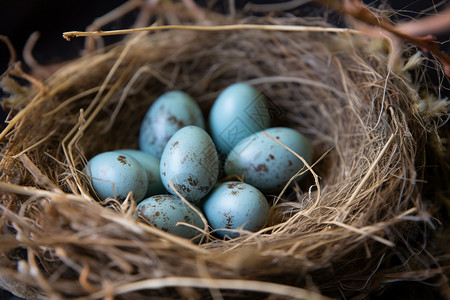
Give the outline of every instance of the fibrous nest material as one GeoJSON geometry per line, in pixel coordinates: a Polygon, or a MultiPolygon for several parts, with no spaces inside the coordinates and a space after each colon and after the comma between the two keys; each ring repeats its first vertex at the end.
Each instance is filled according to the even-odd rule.
{"type": "MultiPolygon", "coordinates": [[[[91,299],[106,297],[150,299],[177,298],[197,299],[289,297],[310,299],[328,297],[362,297],[397,280],[421,280],[444,275],[434,257],[425,250],[426,231],[435,225],[422,197],[426,144],[436,140],[436,126],[433,115],[424,111],[417,85],[405,71],[393,72],[388,65],[388,54],[379,43],[354,33],[332,33],[324,31],[269,31],[260,29],[207,32],[190,30],[171,30],[137,35],[97,53],[85,56],[60,70],[44,83],[45,90],[31,88],[22,95],[16,95],[12,104],[14,117],[2,140],[1,184],[1,207],[0,282],[4,288],[27,298],[53,297],[62,298],[84,297],[91,299]],[[269,100],[274,124],[295,128],[311,140],[315,155],[313,173],[298,185],[291,186],[283,194],[268,198],[273,205],[270,221],[266,229],[231,240],[218,240],[208,235],[200,245],[168,234],[133,218],[134,203],[129,198],[122,203],[109,199],[102,202],[90,193],[89,179],[83,173],[86,160],[103,151],[136,147],[140,123],[152,102],[165,91],[177,89],[186,92],[198,101],[206,116],[214,100],[222,89],[235,82],[247,82],[263,92],[269,100]]],[[[247,23],[296,25],[303,21],[291,18],[242,20],[247,23]]]]}

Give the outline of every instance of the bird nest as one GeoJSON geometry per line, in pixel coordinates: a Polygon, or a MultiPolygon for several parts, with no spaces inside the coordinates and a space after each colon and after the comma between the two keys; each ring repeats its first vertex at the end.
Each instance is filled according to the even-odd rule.
{"type": "MultiPolygon", "coordinates": [[[[300,27],[296,30],[269,30],[262,28],[205,31],[176,29],[138,34],[96,53],[85,56],[64,67],[47,80],[41,88],[30,87],[24,94],[15,97],[8,128],[3,133],[1,153],[1,228],[0,281],[2,286],[16,294],[30,299],[44,297],[95,299],[114,296],[132,299],[187,298],[191,299],[287,297],[317,299],[328,297],[352,297],[378,291],[388,283],[407,278],[415,280],[424,278],[419,271],[432,268],[433,258],[413,245],[425,237],[425,228],[431,217],[422,201],[426,143],[436,131],[436,124],[422,114],[418,86],[406,71],[418,57],[411,48],[400,72],[391,72],[383,43],[350,31],[338,31],[323,27],[300,27]],[[140,124],[153,101],[164,92],[175,89],[185,91],[197,101],[206,115],[221,90],[237,81],[249,83],[265,94],[270,104],[273,123],[296,129],[311,140],[315,161],[303,182],[292,185],[279,195],[267,196],[271,206],[269,222],[264,229],[232,239],[216,239],[202,227],[203,239],[199,244],[169,234],[133,218],[135,205],[130,197],[122,202],[112,199],[100,201],[90,193],[89,180],[83,172],[87,159],[103,151],[137,147],[140,124]]],[[[301,19],[283,18],[250,18],[240,23],[275,25],[305,25],[301,19]]]]}

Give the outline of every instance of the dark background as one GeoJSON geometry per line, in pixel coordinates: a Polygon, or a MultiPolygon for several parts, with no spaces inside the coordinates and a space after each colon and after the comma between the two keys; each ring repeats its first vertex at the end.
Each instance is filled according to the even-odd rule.
{"type": "MultiPolygon", "coordinates": [[[[0,0],[0,35],[8,36],[16,50],[19,60],[22,60],[21,53],[26,40],[34,31],[38,31],[42,34],[33,51],[34,56],[38,62],[44,65],[59,62],[78,57],[84,46],[84,38],[76,38],[69,43],[61,37],[64,31],[84,30],[98,17],[103,15],[127,0],[80,0],[76,1],[70,0],[0,0]]],[[[430,0],[417,0],[413,1],[399,0],[387,1],[364,1],[371,6],[381,8],[394,8],[398,14],[395,18],[398,20],[408,18],[418,18],[427,14],[432,14],[445,7],[439,4],[437,9],[428,9],[434,5],[441,3],[430,0]]],[[[435,299],[436,294],[426,289],[414,289],[414,285],[406,282],[395,285],[379,297],[374,296],[373,299],[384,299],[388,298],[409,299],[415,294],[415,299],[435,299]]],[[[324,9],[314,4],[309,4],[293,11],[297,15],[324,15],[324,9]]],[[[132,12],[124,19],[115,21],[103,30],[126,28],[130,26],[138,12],[132,12]]],[[[6,46],[0,42],[0,74],[4,72],[7,68],[10,56],[6,46]]],[[[201,5],[216,3],[213,10],[228,13],[228,0],[210,1],[202,0],[197,2],[201,5]]],[[[330,21],[339,26],[343,26],[341,16],[335,13],[327,14],[330,21]]],[[[448,80],[443,82],[441,90],[443,95],[448,95],[449,84],[448,80]]],[[[15,299],[8,293],[0,289],[0,299],[15,299]]],[[[429,74],[436,84],[440,81],[430,65],[429,74]]],[[[249,1],[235,0],[238,9],[242,8],[249,1]]],[[[438,37],[441,42],[449,39],[449,33],[438,37]]],[[[441,46],[445,52],[449,53],[450,42],[441,46]]],[[[267,3],[270,1],[253,0],[254,3],[267,3]]],[[[108,38],[107,42],[114,42],[120,38],[108,38]]],[[[1,113],[0,124],[6,114],[1,113]]],[[[0,90],[0,98],[2,94],[0,90]]]]}

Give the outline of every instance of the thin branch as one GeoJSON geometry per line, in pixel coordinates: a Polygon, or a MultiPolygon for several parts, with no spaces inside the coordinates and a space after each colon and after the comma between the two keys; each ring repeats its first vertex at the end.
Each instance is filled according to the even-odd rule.
{"type": "Polygon", "coordinates": [[[421,48],[425,51],[428,52],[438,59],[444,66],[447,74],[450,76],[450,57],[439,49],[439,43],[437,43],[434,37],[430,35],[423,37],[416,37],[403,32],[394,24],[388,20],[377,16],[365,6],[357,0],[345,0],[341,2],[337,0],[314,0],[317,2],[336,11],[352,17],[367,24],[380,28],[390,33],[403,40],[413,44],[421,48]]]}
{"type": "Polygon", "coordinates": [[[14,48],[10,40],[7,36],[1,35],[0,36],[0,40],[4,42],[8,48],[8,49],[10,53],[10,59],[9,61],[7,70],[2,74],[0,76],[0,80],[12,69],[17,58],[17,56],[14,48]]]}
{"type": "Polygon", "coordinates": [[[103,298],[112,292],[116,295],[123,294],[135,291],[147,289],[160,289],[164,287],[186,287],[227,289],[249,291],[254,291],[283,296],[294,299],[326,300],[331,298],[329,298],[314,292],[304,289],[276,283],[251,280],[227,279],[195,278],[196,277],[167,277],[163,278],[149,279],[136,282],[119,285],[112,287],[108,287],[103,290],[88,296],[84,299],[96,299],[103,298]]]}
{"type": "Polygon", "coordinates": [[[327,28],[316,26],[283,25],[270,25],[248,24],[233,24],[231,25],[210,26],[188,25],[170,25],[154,26],[139,28],[117,30],[105,31],[98,31],[86,32],[78,31],[64,32],[63,37],[69,42],[71,38],[78,37],[101,36],[106,36],[128,34],[145,31],[158,31],[172,29],[206,31],[230,31],[247,29],[273,31],[299,31],[322,32],[344,33],[363,34],[359,31],[346,28],[327,28]]]}

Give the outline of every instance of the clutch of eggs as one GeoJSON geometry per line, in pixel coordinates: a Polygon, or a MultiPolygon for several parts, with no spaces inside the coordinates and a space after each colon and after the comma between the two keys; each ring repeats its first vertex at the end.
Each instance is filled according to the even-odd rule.
{"type": "Polygon", "coordinates": [[[312,160],[312,151],[308,140],[296,130],[285,127],[270,128],[270,113],[264,96],[253,87],[244,83],[236,83],[223,90],[213,104],[209,116],[207,133],[202,113],[197,103],[186,93],[179,91],[170,91],[160,96],[149,108],[141,124],[138,141],[140,149],[122,149],[98,154],[89,161],[85,170],[97,195],[103,199],[110,197],[122,201],[132,192],[133,198],[138,204],[135,215],[144,219],[158,228],[172,234],[192,239],[202,232],[180,223],[186,223],[202,229],[203,223],[199,215],[180,199],[179,195],[192,203],[199,204],[215,236],[234,238],[242,233],[258,231],[265,225],[269,212],[269,205],[264,195],[280,192],[294,175],[297,182],[304,176],[305,165],[289,149],[301,156],[309,165],[312,160]],[[244,182],[237,181],[217,183],[219,172],[219,153],[226,155],[225,175],[238,175],[244,182]]]}

